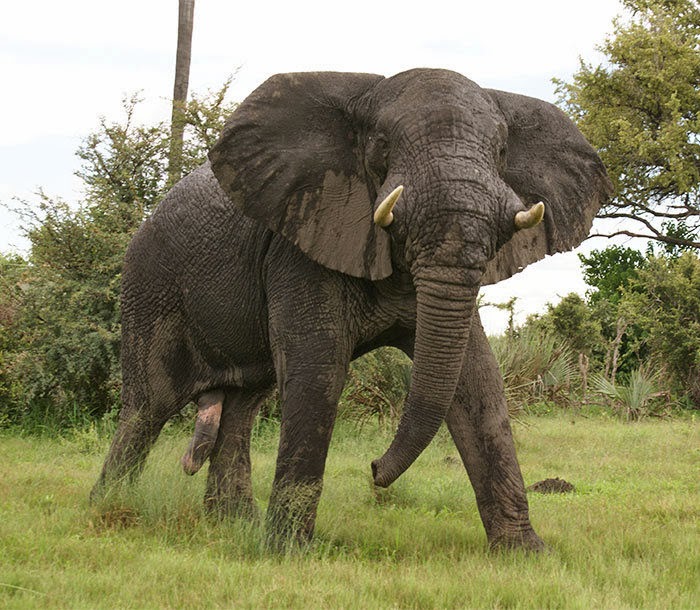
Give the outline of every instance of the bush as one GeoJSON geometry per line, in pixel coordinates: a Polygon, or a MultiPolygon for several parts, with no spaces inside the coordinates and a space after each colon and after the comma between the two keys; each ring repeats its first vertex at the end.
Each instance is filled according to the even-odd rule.
{"type": "Polygon", "coordinates": [[[665,257],[651,257],[646,267],[638,271],[638,276],[631,281],[621,300],[621,309],[629,319],[646,330],[644,339],[653,360],[663,363],[673,378],[676,392],[684,396],[694,408],[700,409],[700,257],[688,251],[677,258],[665,257]]]}
{"type": "MultiPolygon", "coordinates": [[[[120,385],[120,306],[119,301],[122,258],[132,235],[146,216],[154,210],[166,190],[169,128],[164,122],[149,126],[136,126],[134,118],[139,101],[138,96],[124,101],[124,121],[110,124],[103,118],[97,131],[86,138],[77,154],[84,161],[78,175],[84,183],[85,199],[75,206],[39,193],[37,202],[19,202],[31,248],[28,259],[2,257],[0,264],[3,294],[0,298],[0,424],[68,426],[99,418],[117,407],[120,385]]],[[[224,102],[229,82],[219,91],[193,100],[185,110],[190,132],[185,150],[185,171],[189,171],[201,163],[233,106],[224,102]]]]}
{"type": "Polygon", "coordinates": [[[403,404],[409,389],[412,363],[410,359],[402,352],[394,348],[385,347],[376,349],[356,360],[351,364],[345,388],[341,397],[339,414],[344,417],[361,421],[371,418],[377,417],[381,426],[386,422],[394,423],[401,414],[403,404]]]}
{"type": "Polygon", "coordinates": [[[573,388],[578,384],[579,376],[575,356],[571,348],[552,334],[532,326],[526,326],[514,334],[490,338],[491,346],[503,376],[506,396],[511,413],[516,413],[531,403],[544,401],[560,404],[570,404],[574,395],[573,388]]]}
{"type": "Polygon", "coordinates": [[[615,412],[628,421],[636,421],[647,417],[668,415],[671,405],[670,391],[661,389],[663,375],[660,370],[653,372],[641,366],[630,374],[627,383],[613,383],[600,374],[593,378],[592,383],[595,390],[612,408],[615,412]]]}

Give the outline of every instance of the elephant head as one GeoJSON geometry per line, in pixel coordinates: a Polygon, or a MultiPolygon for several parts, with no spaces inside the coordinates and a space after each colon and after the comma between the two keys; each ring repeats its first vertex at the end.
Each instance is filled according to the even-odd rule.
{"type": "Polygon", "coordinates": [[[292,242],[313,260],[333,270],[375,282],[395,274],[410,274],[416,291],[416,335],[411,388],[397,433],[386,454],[372,464],[376,485],[388,486],[412,463],[435,435],[452,401],[463,361],[479,285],[505,279],[544,255],[572,249],[587,236],[594,215],[611,188],[598,156],[572,123],[556,107],[536,99],[483,89],[460,74],[444,70],[416,69],[388,78],[371,74],[305,73],[274,75],[250,95],[232,115],[210,155],[213,172],[234,204],[246,214],[292,242]]]}

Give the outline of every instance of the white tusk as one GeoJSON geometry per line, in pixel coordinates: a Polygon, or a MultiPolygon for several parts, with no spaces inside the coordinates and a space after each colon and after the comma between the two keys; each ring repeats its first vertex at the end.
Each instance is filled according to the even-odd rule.
{"type": "Polygon", "coordinates": [[[382,202],[377,208],[374,214],[374,223],[381,227],[386,228],[394,221],[394,216],[392,211],[395,205],[403,191],[404,187],[400,185],[393,190],[382,202]]]}
{"type": "Polygon", "coordinates": [[[543,202],[539,202],[526,211],[519,211],[515,216],[514,223],[517,230],[532,228],[541,222],[544,216],[545,206],[543,202]]]}

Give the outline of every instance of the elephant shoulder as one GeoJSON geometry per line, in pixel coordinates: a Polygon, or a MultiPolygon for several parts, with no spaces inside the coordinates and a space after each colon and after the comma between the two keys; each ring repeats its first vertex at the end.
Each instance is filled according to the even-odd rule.
{"type": "Polygon", "coordinates": [[[166,195],[152,216],[150,220],[167,241],[187,246],[203,239],[211,240],[213,236],[225,234],[234,239],[238,236],[242,238],[263,230],[260,224],[245,216],[223,191],[211,170],[210,162],[207,162],[180,180],[166,195]]]}

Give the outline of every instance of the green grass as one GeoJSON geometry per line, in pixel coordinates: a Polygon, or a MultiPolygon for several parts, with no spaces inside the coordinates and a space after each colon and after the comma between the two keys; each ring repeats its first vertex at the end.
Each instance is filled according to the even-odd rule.
{"type": "MultiPolygon", "coordinates": [[[[694,418],[625,424],[613,419],[560,416],[525,417],[513,425],[526,484],[557,475],[576,485],[575,494],[530,496],[532,522],[551,550],[544,555],[489,554],[469,483],[444,430],[407,474],[380,495],[370,486],[369,463],[385,449],[391,437],[367,423],[361,429],[340,423],[331,450],[314,544],[306,551],[279,557],[265,552],[260,528],[243,523],[213,523],[203,516],[201,504],[205,473],[189,478],[180,472],[178,460],[189,439],[171,429],[159,442],[138,485],[112,509],[99,512],[88,505],[87,498],[108,444],[93,431],[73,434],[68,440],[2,435],[0,445],[0,608],[697,608],[700,597],[699,495],[700,425],[694,418]]],[[[269,426],[258,433],[254,445],[255,494],[262,508],[266,504],[274,466],[277,437],[269,426]]]]}

